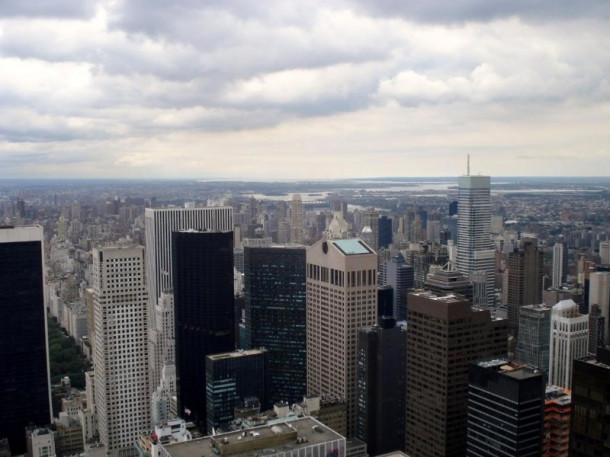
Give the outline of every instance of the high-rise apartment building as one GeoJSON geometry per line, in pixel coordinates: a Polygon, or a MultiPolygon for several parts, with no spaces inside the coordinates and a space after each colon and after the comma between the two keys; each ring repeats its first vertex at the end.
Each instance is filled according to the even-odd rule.
{"type": "Polygon", "coordinates": [[[472,307],[471,301],[455,295],[439,296],[429,292],[418,292],[409,295],[407,342],[407,374],[406,443],[406,454],[422,457],[443,456],[464,456],[466,449],[468,375],[468,364],[473,361],[490,357],[506,357],[507,350],[508,322],[503,319],[492,319],[490,311],[472,307]]]}
{"type": "Polygon", "coordinates": [[[491,219],[490,176],[474,176],[466,175],[458,178],[458,200],[457,269],[469,277],[473,283],[474,289],[474,297],[473,304],[478,307],[492,307],[494,303],[494,281],[495,251],[492,246],[490,230],[491,219]]]}
{"type": "Polygon", "coordinates": [[[43,231],[42,226],[14,227],[0,227],[0,310],[2,314],[0,327],[0,436],[8,438],[10,448],[14,455],[25,453],[26,449],[25,427],[31,423],[40,426],[51,424],[51,406],[45,305],[44,300],[43,231]]]}
{"type": "MultiPolygon", "coordinates": [[[[233,208],[226,207],[186,208],[169,208],[165,209],[145,208],[146,264],[147,286],[149,294],[151,313],[156,305],[162,292],[173,290],[173,285],[171,273],[172,265],[172,232],[189,229],[202,230],[212,230],[229,231],[233,230],[233,208]]],[[[151,315],[152,321],[155,315],[151,315]]]]}
{"type": "Polygon", "coordinates": [[[569,456],[574,457],[606,456],[610,455],[610,413],[607,396],[610,391],[610,347],[598,349],[597,355],[575,360],[574,365],[572,397],[572,406],[573,410],[570,427],[569,456]]]}
{"type": "Polygon", "coordinates": [[[588,351],[588,316],[580,314],[578,305],[572,300],[563,300],[553,306],[551,318],[550,355],[549,370],[549,384],[556,385],[571,390],[573,359],[585,357],[588,351]]]}
{"type": "Polygon", "coordinates": [[[133,455],[136,450],[135,445],[139,436],[150,428],[150,407],[148,359],[148,299],[145,282],[144,248],[140,246],[125,247],[109,246],[93,249],[93,299],[96,343],[93,356],[95,383],[95,406],[97,410],[100,440],[105,446],[107,456],[120,457],[133,455]]]}
{"type": "Polygon", "coordinates": [[[515,359],[520,362],[537,368],[547,373],[549,365],[551,319],[552,307],[542,304],[528,305],[520,307],[519,322],[519,336],[517,346],[515,350],[515,359]]]}
{"type": "Polygon", "coordinates": [[[290,242],[296,244],[303,244],[303,231],[304,211],[302,199],[300,194],[294,194],[292,200],[291,204],[290,231],[290,242]]]}
{"type": "Polygon", "coordinates": [[[545,397],[545,383],[543,373],[534,367],[509,362],[501,357],[470,363],[469,368],[467,449],[466,457],[500,456],[525,457],[537,457],[541,455],[544,417],[543,408],[545,397]]]}
{"type": "Polygon", "coordinates": [[[556,243],[553,248],[552,279],[552,288],[560,288],[565,280],[568,273],[567,264],[568,257],[567,246],[564,242],[561,241],[556,243]]]}
{"type": "Polygon", "coordinates": [[[267,349],[269,384],[268,404],[262,406],[267,409],[282,401],[292,404],[301,400],[306,391],[306,286],[305,282],[306,250],[304,246],[274,246],[270,247],[246,247],[244,254],[245,314],[246,318],[246,342],[248,348],[258,348],[263,347],[267,349]]]}
{"type": "Polygon", "coordinates": [[[525,238],[521,240],[519,248],[509,253],[507,257],[508,279],[507,301],[508,317],[512,332],[517,335],[519,326],[519,315],[521,307],[527,305],[534,305],[542,302],[543,255],[542,251],[538,249],[538,243],[536,238],[525,238]]]}
{"type": "Polygon", "coordinates": [[[397,326],[394,317],[380,317],[377,325],[360,329],[358,335],[357,374],[357,416],[356,437],[367,443],[368,455],[378,455],[404,448],[405,434],[406,366],[406,328],[397,326]]]}
{"type": "Polygon", "coordinates": [[[359,328],[374,325],[377,318],[377,254],[361,240],[357,239],[320,240],[307,250],[306,284],[307,316],[307,394],[328,395],[344,399],[347,405],[347,436],[354,436],[356,428],[357,388],[357,337],[359,328]]]}
{"type": "Polygon", "coordinates": [[[174,294],[178,412],[200,424],[201,429],[206,428],[205,356],[218,353],[233,351],[235,347],[233,271],[233,233],[229,231],[208,231],[186,230],[172,233],[172,270],[174,294]]]}

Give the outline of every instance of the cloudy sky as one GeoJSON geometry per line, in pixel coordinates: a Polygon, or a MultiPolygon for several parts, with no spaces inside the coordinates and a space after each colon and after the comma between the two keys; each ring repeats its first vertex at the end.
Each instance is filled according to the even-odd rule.
{"type": "Polygon", "coordinates": [[[169,0],[1,0],[0,5],[0,177],[52,177],[314,179],[387,176],[456,176],[465,172],[466,154],[471,154],[473,172],[494,175],[610,176],[610,2],[583,0],[239,0],[233,1],[169,0]]]}

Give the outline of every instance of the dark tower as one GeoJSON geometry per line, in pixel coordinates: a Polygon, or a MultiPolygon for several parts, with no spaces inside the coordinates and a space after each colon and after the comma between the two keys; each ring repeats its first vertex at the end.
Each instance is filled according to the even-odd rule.
{"type": "Polygon", "coordinates": [[[268,403],[263,408],[268,408],[281,401],[291,404],[301,400],[306,392],[306,318],[305,285],[306,249],[302,247],[294,247],[273,246],[271,247],[246,247],[244,255],[244,267],[246,330],[247,348],[256,348],[263,347],[268,350],[268,367],[270,381],[268,403]]]}
{"type": "Polygon", "coordinates": [[[403,449],[405,436],[406,362],[406,328],[396,326],[396,320],[391,317],[379,317],[379,325],[361,328],[358,334],[357,367],[357,414],[356,437],[366,442],[369,455],[378,455],[403,449]]]}
{"type": "Polygon", "coordinates": [[[519,311],[522,306],[540,304],[542,300],[543,253],[538,248],[537,238],[525,238],[520,242],[520,247],[509,254],[507,259],[508,275],[508,288],[507,299],[508,315],[510,326],[515,335],[517,334],[519,322],[519,311]]]}
{"type": "Polygon", "coordinates": [[[9,444],[13,455],[26,453],[25,427],[31,423],[40,426],[49,425],[51,418],[50,393],[48,365],[45,310],[43,290],[43,250],[42,246],[43,232],[41,227],[0,227],[0,308],[2,315],[0,322],[0,435],[9,439],[9,444]]]}
{"type": "Polygon", "coordinates": [[[188,230],[172,233],[172,269],[175,303],[177,389],[178,395],[178,411],[205,427],[206,419],[206,397],[205,384],[206,374],[205,359],[207,355],[235,350],[234,318],[233,235],[231,231],[215,232],[188,230]]]}
{"type": "Polygon", "coordinates": [[[379,218],[378,225],[379,235],[378,233],[379,239],[379,248],[385,248],[387,249],[392,242],[392,219],[384,215],[379,218]]]}

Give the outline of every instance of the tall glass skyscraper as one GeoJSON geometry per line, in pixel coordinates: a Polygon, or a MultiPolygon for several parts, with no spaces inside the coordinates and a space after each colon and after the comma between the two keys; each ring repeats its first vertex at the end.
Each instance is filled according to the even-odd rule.
{"type": "Polygon", "coordinates": [[[205,381],[206,377],[205,356],[212,354],[233,351],[235,347],[233,271],[233,231],[219,232],[187,230],[172,233],[172,271],[174,291],[174,299],[178,409],[179,413],[197,422],[203,430],[206,426],[206,398],[205,381]]]}
{"type": "Polygon", "coordinates": [[[476,176],[466,175],[458,178],[458,203],[457,269],[469,277],[473,283],[474,292],[473,305],[479,307],[492,307],[494,303],[494,276],[495,254],[490,237],[491,223],[490,176],[476,176]]]}
{"type": "Polygon", "coordinates": [[[44,282],[43,263],[43,229],[39,226],[27,227],[0,227],[0,308],[2,315],[0,322],[0,436],[8,438],[13,455],[26,453],[25,427],[31,423],[42,427],[51,422],[51,408],[46,329],[46,320],[43,287],[44,282]]]}
{"type": "Polygon", "coordinates": [[[244,269],[246,328],[246,339],[248,348],[256,348],[265,347],[268,351],[268,366],[270,382],[268,404],[263,406],[270,407],[281,400],[291,404],[301,400],[306,391],[306,286],[305,281],[306,251],[305,247],[286,246],[273,246],[271,247],[246,247],[244,251],[244,269]]]}

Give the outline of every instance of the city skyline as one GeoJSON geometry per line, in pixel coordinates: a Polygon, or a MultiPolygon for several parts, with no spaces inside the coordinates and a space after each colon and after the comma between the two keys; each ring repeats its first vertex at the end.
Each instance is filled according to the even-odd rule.
{"type": "Polygon", "coordinates": [[[442,7],[432,2],[414,1],[406,4],[336,0],[301,4],[295,2],[231,3],[213,6],[184,0],[170,4],[98,0],[72,2],[58,0],[52,3],[7,1],[0,8],[1,111],[4,121],[0,128],[0,178],[79,178],[322,179],[405,174],[415,176],[454,176],[465,167],[465,154],[472,153],[472,172],[487,175],[592,176],[610,168],[610,150],[607,126],[609,107],[610,32],[607,28],[610,4],[598,2],[489,3],[480,0],[458,1],[442,7]]]}

